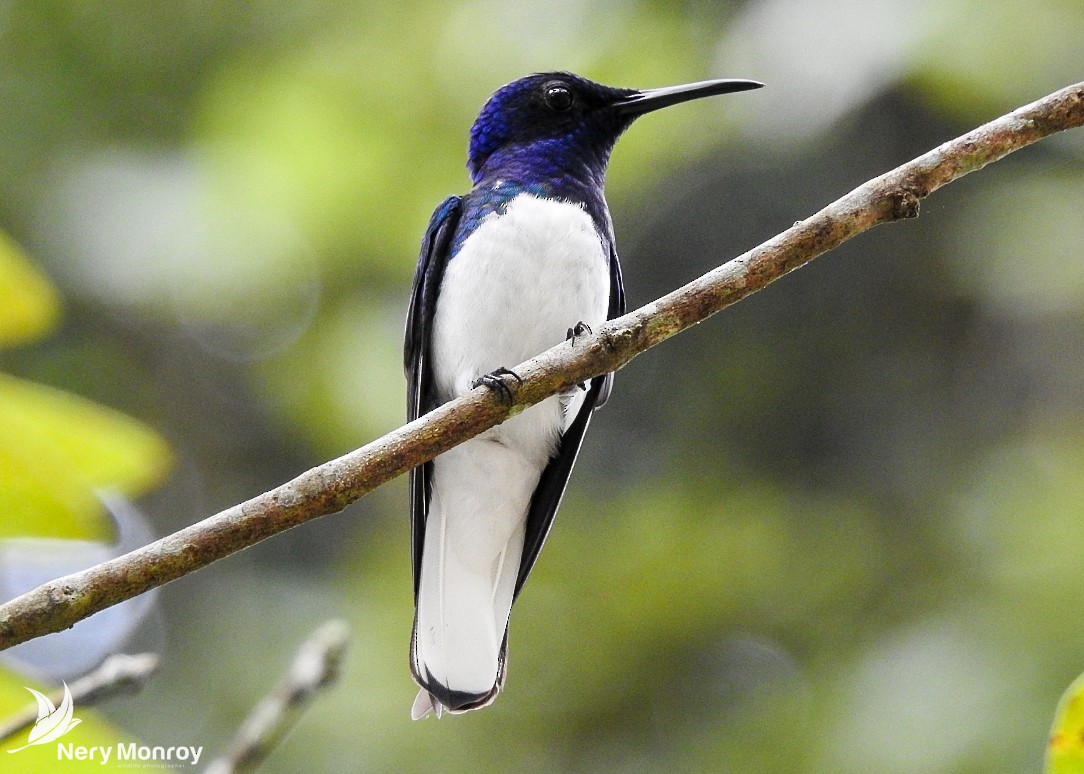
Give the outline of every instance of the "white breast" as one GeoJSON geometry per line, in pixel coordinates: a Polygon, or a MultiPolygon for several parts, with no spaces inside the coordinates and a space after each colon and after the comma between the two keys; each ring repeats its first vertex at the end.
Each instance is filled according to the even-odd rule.
{"type": "MultiPolygon", "coordinates": [[[[608,257],[590,216],[579,205],[540,198],[524,193],[514,198],[500,215],[490,215],[466,241],[445,270],[434,321],[432,346],[434,378],[441,397],[447,399],[466,393],[479,376],[504,366],[510,368],[565,340],[567,330],[581,320],[596,329],[607,319],[610,287],[608,257]]],[[[557,439],[578,412],[583,393],[571,396],[550,398],[486,433],[543,464],[553,452],[557,439]]]]}
{"type": "Polygon", "coordinates": [[[502,215],[492,215],[469,237],[447,267],[437,305],[433,339],[434,370],[439,390],[448,398],[463,393],[478,376],[502,366],[511,367],[564,340],[568,328],[583,320],[594,328],[606,320],[609,295],[608,257],[590,216],[578,205],[538,198],[524,192],[511,201],[502,215]]]}

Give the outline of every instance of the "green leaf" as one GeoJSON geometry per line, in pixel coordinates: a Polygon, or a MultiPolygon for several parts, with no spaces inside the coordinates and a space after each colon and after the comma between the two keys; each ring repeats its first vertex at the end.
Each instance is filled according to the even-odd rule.
{"type": "Polygon", "coordinates": [[[1048,744],[1045,768],[1046,774],[1084,774],[1084,675],[1080,675],[1070,686],[1060,700],[1048,744]]]}
{"type": "Polygon", "coordinates": [[[166,443],[150,429],[132,418],[67,393],[0,374],[0,538],[19,536],[90,539],[109,538],[110,526],[94,490],[107,487],[134,498],[161,480],[171,459],[166,443]]]}
{"type": "Polygon", "coordinates": [[[0,347],[15,345],[36,338],[51,328],[59,314],[59,303],[57,295],[45,277],[37,271],[23,255],[19,248],[4,233],[0,231],[0,347]]]}

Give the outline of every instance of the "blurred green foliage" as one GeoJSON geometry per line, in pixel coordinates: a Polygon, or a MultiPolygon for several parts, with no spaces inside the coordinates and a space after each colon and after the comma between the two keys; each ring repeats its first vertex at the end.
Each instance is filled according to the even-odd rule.
{"type": "MultiPolygon", "coordinates": [[[[43,537],[81,539],[110,539],[112,529],[95,489],[107,488],[132,496],[140,495],[163,477],[170,457],[163,441],[142,424],[70,394],[0,373],[0,514],[0,539],[15,537],[43,537]]],[[[0,236],[0,345],[17,343],[45,332],[58,317],[59,303],[51,284],[35,270],[1,231],[0,236]]]]}
{"type": "MultiPolygon", "coordinates": [[[[221,746],[309,629],[332,615],[353,621],[356,640],[340,686],[324,697],[265,765],[265,771],[471,771],[1012,772],[1039,767],[1057,695],[1084,666],[1084,411],[1084,232],[1080,224],[1084,145],[1078,133],[1045,142],[936,194],[917,222],[868,234],[622,370],[611,403],[595,419],[557,525],[513,619],[508,689],[489,710],[412,725],[406,652],[412,616],[405,492],[397,482],[337,516],[286,534],[164,589],[165,667],[144,693],[105,707],[112,722],[146,743],[221,746]]],[[[30,311],[0,302],[0,343],[24,345],[0,351],[0,442],[0,477],[47,460],[7,419],[29,383],[37,384],[30,423],[46,437],[70,430],[73,465],[88,479],[121,478],[138,494],[161,472],[160,443],[118,416],[85,406],[78,394],[156,427],[177,451],[176,475],[142,504],[163,533],[248,497],[401,423],[400,334],[417,243],[433,205],[465,187],[466,130],[491,90],[531,70],[566,68],[615,85],[652,86],[716,76],[759,78],[768,89],[651,115],[620,140],[608,186],[631,304],[639,305],[770,236],[870,177],[986,120],[1079,79],[1084,5],[1053,0],[1028,3],[751,2],[316,2],[185,0],[173,3],[12,1],[0,8],[0,221],[66,298],[66,321],[45,339],[57,301],[7,241],[0,245],[0,291],[30,311]]],[[[5,488],[68,502],[64,483],[5,488]]],[[[4,506],[0,534],[33,530],[10,519],[4,506]]]]}
{"type": "Polygon", "coordinates": [[[1084,770],[1084,676],[1081,676],[1069,687],[1059,703],[1047,750],[1046,764],[1044,771],[1048,774],[1081,774],[1084,770]]]}
{"type": "Polygon", "coordinates": [[[6,235],[0,233],[0,346],[10,346],[31,340],[53,325],[59,310],[59,302],[51,285],[28,261],[6,235]]]}
{"type": "Polygon", "coordinates": [[[134,495],[141,494],[163,477],[170,456],[161,439],[146,427],[118,413],[64,392],[0,375],[0,509],[6,516],[0,524],[0,538],[22,536],[103,539],[112,536],[95,489],[106,488],[134,495]]]}
{"type": "MultiPolygon", "coordinates": [[[[112,525],[96,492],[99,487],[137,496],[163,477],[170,456],[163,441],[145,426],[116,412],[68,393],[0,373],[0,515],[0,541],[16,540],[5,547],[13,551],[26,538],[50,538],[104,541],[112,539],[112,525]]],[[[0,234],[0,346],[22,343],[46,332],[55,322],[59,311],[58,297],[49,282],[36,271],[5,234],[0,234]]],[[[24,687],[28,677],[0,668],[0,719],[12,716],[34,701],[24,687]]],[[[17,770],[29,774],[54,771],[58,761],[55,744],[18,749],[17,770]]],[[[92,713],[80,731],[80,745],[110,745],[126,740],[92,713]]],[[[20,735],[0,745],[7,752],[24,746],[26,738],[20,735]]],[[[15,573],[14,568],[4,566],[2,571],[15,573]]]]}

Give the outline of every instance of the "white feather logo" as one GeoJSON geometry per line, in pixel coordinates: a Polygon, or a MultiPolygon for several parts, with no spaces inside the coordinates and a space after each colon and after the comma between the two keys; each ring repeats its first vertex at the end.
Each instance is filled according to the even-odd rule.
{"type": "Polygon", "coordinates": [[[81,721],[72,717],[73,713],[73,699],[65,682],[63,699],[59,707],[54,707],[49,698],[36,690],[27,688],[37,698],[38,708],[38,716],[29,736],[28,744],[8,752],[13,753],[34,745],[46,744],[60,738],[78,725],[81,721]]]}

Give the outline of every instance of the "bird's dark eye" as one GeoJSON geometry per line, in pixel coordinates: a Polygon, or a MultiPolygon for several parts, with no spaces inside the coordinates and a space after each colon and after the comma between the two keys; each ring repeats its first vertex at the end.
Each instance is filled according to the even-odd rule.
{"type": "Polygon", "coordinates": [[[569,86],[565,83],[561,81],[552,81],[547,83],[543,87],[543,92],[546,105],[551,109],[560,112],[566,111],[572,106],[573,100],[573,95],[569,86]]]}

